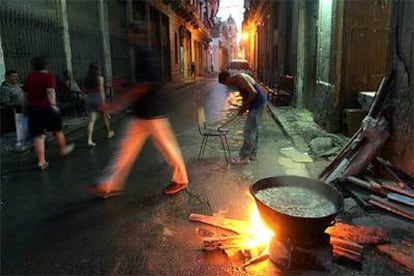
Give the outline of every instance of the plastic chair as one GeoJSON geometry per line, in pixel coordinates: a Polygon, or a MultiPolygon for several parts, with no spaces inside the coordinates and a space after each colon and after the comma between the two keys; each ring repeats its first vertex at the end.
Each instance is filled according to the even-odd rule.
{"type": "Polygon", "coordinates": [[[231,155],[229,146],[227,136],[229,129],[222,129],[215,127],[208,126],[205,115],[204,107],[198,109],[197,113],[198,125],[200,134],[203,138],[201,146],[198,157],[199,161],[200,160],[205,150],[207,143],[209,137],[216,137],[220,138],[220,140],[227,163],[231,161],[231,155]]]}

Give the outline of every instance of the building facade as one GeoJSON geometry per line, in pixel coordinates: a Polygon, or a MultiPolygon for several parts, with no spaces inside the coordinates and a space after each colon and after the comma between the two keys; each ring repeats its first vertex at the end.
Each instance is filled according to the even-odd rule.
{"type": "Polygon", "coordinates": [[[304,106],[314,112],[315,120],[329,131],[337,131],[341,129],[342,112],[343,108],[353,108],[357,106],[357,96],[359,91],[375,91],[386,71],[389,28],[390,4],[383,5],[374,1],[269,1],[245,1],[246,13],[242,29],[251,34],[248,49],[250,59],[255,59],[258,77],[270,86],[277,84],[280,74],[287,74],[295,76],[295,106],[304,106]],[[322,105],[328,108],[323,111],[318,108],[322,105]]]}
{"type": "Polygon", "coordinates": [[[50,71],[57,75],[61,74],[63,70],[68,69],[73,72],[75,79],[81,79],[86,72],[87,67],[90,62],[102,63],[108,86],[113,79],[135,80],[137,71],[135,67],[134,54],[135,49],[134,28],[136,22],[144,21],[149,28],[148,45],[159,50],[163,61],[163,75],[165,81],[184,80],[190,79],[190,65],[193,60],[197,67],[197,74],[204,75],[211,66],[211,30],[214,24],[213,20],[218,10],[218,0],[182,0],[178,1],[158,0],[99,0],[81,1],[69,0],[55,1],[45,0],[31,1],[18,0],[14,1],[2,1],[0,8],[0,72],[3,77],[5,69],[15,68],[23,78],[31,71],[30,62],[33,57],[39,55],[44,56],[48,61],[50,71]]]}
{"type": "Polygon", "coordinates": [[[231,60],[239,58],[239,51],[237,37],[239,31],[235,22],[230,14],[226,21],[221,21],[221,18],[216,18],[215,25],[212,33],[213,39],[212,47],[213,49],[213,68],[217,69],[214,71],[220,71],[226,69],[231,60]]]}
{"type": "MultiPolygon", "coordinates": [[[[293,105],[299,108],[305,107],[311,111],[315,121],[329,132],[343,131],[346,126],[344,120],[347,110],[360,108],[357,98],[361,91],[376,91],[383,77],[387,75],[396,62],[390,51],[390,43],[400,31],[391,20],[392,6],[404,6],[405,11],[396,18],[404,17],[406,31],[412,34],[412,25],[409,29],[408,18],[413,17],[413,1],[335,1],[331,0],[309,1],[304,0],[290,1],[245,0],[245,15],[243,23],[243,31],[249,35],[244,42],[246,57],[255,68],[259,80],[270,86],[276,85],[281,74],[294,75],[295,83],[293,105]]],[[[408,149],[412,157],[396,160],[401,168],[407,168],[414,174],[414,145],[408,149]]],[[[413,133],[414,124],[405,122],[401,119],[393,121],[394,128],[403,128],[405,133],[413,133]]],[[[412,40],[407,39],[403,46],[397,45],[396,49],[413,49],[412,40]]],[[[412,118],[414,107],[409,104],[403,113],[412,118]]],[[[404,135],[406,141],[401,144],[413,143],[413,136],[404,135]]],[[[400,136],[395,132],[392,137],[400,136]]],[[[394,156],[389,159],[399,159],[394,156]]],[[[400,98],[401,103],[406,101],[400,98]]]]}

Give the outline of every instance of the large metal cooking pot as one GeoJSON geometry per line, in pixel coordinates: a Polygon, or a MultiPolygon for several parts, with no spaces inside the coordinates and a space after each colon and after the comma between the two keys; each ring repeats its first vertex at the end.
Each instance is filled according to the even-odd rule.
{"type": "MultiPolygon", "coordinates": [[[[287,237],[293,239],[301,239],[320,236],[327,228],[335,223],[335,216],[343,210],[343,199],[342,194],[333,187],[321,181],[309,178],[298,176],[276,176],[259,180],[250,186],[250,191],[255,200],[264,223],[268,225],[271,229],[275,230],[277,236],[282,237],[287,237]],[[271,207],[263,202],[257,197],[257,193],[264,189],[276,187],[285,187],[283,186],[298,187],[302,187],[316,193],[331,202],[336,210],[321,217],[315,217],[293,216],[280,211],[284,208],[276,208],[274,203],[271,207]]],[[[282,196],[291,197],[292,202],[295,202],[295,197],[288,192],[282,196]]]]}

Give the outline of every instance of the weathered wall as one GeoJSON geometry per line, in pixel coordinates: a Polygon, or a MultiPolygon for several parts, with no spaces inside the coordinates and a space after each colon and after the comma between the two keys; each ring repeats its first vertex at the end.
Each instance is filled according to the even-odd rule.
{"type": "Polygon", "coordinates": [[[394,84],[392,91],[391,103],[394,111],[391,118],[392,128],[391,137],[386,145],[385,154],[387,158],[396,166],[403,170],[414,178],[414,1],[406,0],[393,1],[392,20],[392,26],[393,30],[390,41],[392,50],[393,58],[392,66],[396,73],[394,84]]]}
{"type": "Polygon", "coordinates": [[[377,1],[354,1],[332,2],[331,13],[328,7],[324,7],[328,2],[319,1],[319,8],[317,38],[316,83],[312,99],[306,98],[307,107],[310,106],[316,122],[330,132],[340,131],[342,127],[343,113],[343,108],[354,108],[358,107],[356,99],[359,91],[376,90],[386,70],[389,28],[388,24],[390,3],[383,5],[377,1]],[[325,106],[322,111],[318,106],[325,106]]]}
{"type": "Polygon", "coordinates": [[[111,60],[112,66],[113,78],[129,79],[132,74],[130,66],[131,58],[129,51],[130,46],[127,34],[126,7],[123,2],[115,1],[109,1],[108,4],[109,28],[111,53],[111,60]]]}
{"type": "Polygon", "coordinates": [[[342,99],[341,105],[345,108],[354,108],[358,106],[356,100],[359,91],[376,91],[386,71],[387,58],[388,52],[388,43],[389,29],[390,3],[382,5],[377,1],[345,1],[343,32],[344,32],[343,47],[343,58],[341,91],[342,99]]]}
{"type": "Polygon", "coordinates": [[[299,108],[304,108],[304,107],[313,112],[317,112],[319,108],[313,104],[315,103],[314,96],[314,88],[316,77],[316,73],[315,64],[316,60],[315,56],[316,48],[316,29],[317,7],[318,6],[316,1],[298,1],[297,15],[292,20],[297,22],[297,36],[296,57],[291,59],[296,62],[296,67],[293,71],[293,75],[295,76],[295,91],[292,104],[299,108]]]}
{"type": "Polygon", "coordinates": [[[319,107],[315,100],[316,66],[316,58],[315,56],[317,44],[316,39],[317,27],[317,18],[318,6],[317,1],[305,1],[305,24],[304,28],[305,38],[305,47],[304,66],[305,68],[303,74],[303,100],[306,108],[312,112],[316,112],[320,110],[320,105],[319,107]]]}
{"type": "Polygon", "coordinates": [[[335,65],[337,61],[334,54],[337,49],[335,43],[335,27],[337,11],[335,2],[323,1],[319,1],[318,10],[318,18],[316,38],[317,47],[316,48],[316,77],[314,89],[314,106],[319,107],[323,106],[323,109],[317,107],[314,111],[314,118],[317,123],[331,133],[338,131],[339,123],[339,112],[337,102],[337,96],[338,90],[335,85],[335,65]]]}
{"type": "MultiPolygon", "coordinates": [[[[91,62],[96,62],[103,65],[102,46],[102,40],[99,32],[98,9],[97,1],[68,1],[67,5],[68,9],[68,17],[71,46],[72,55],[73,73],[75,79],[83,79],[87,71],[88,65],[91,62]]],[[[57,73],[61,75],[62,67],[57,73]]]]}
{"type": "MultiPolygon", "coordinates": [[[[13,1],[2,1],[0,8],[0,30],[4,55],[5,68],[15,68],[23,79],[32,70],[30,62],[33,57],[39,55],[44,56],[48,62],[48,70],[58,76],[62,76],[62,71],[68,68],[64,48],[62,18],[56,1],[44,0],[30,1],[17,0],[13,1]]],[[[67,15],[69,34],[69,45],[71,52],[73,76],[77,79],[83,79],[90,61],[104,64],[102,37],[99,26],[98,1],[94,0],[84,1],[67,0],[67,15]]],[[[115,77],[128,78],[130,74],[128,65],[130,61],[127,41],[125,35],[125,25],[122,20],[125,16],[125,6],[123,2],[115,1],[107,1],[109,14],[109,29],[111,42],[112,70],[115,77]]]]}
{"type": "Polygon", "coordinates": [[[34,56],[41,55],[47,59],[49,65],[48,67],[51,72],[59,72],[64,68],[66,63],[65,59],[62,36],[62,28],[57,15],[57,11],[55,1],[49,1],[45,0],[33,1],[15,0],[17,1],[2,1],[0,7],[0,32],[2,39],[3,52],[6,69],[16,69],[23,80],[27,74],[31,72],[31,60],[34,56]]]}
{"type": "Polygon", "coordinates": [[[4,76],[6,70],[4,61],[3,48],[1,39],[1,35],[0,37],[0,80],[3,80],[3,76],[4,76]]]}

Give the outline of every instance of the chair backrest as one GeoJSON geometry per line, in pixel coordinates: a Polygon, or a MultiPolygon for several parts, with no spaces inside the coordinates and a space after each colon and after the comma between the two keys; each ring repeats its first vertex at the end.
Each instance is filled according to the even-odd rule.
{"type": "Polygon", "coordinates": [[[199,130],[201,135],[203,135],[203,132],[206,128],[206,119],[205,114],[204,107],[200,107],[197,111],[197,118],[199,130]]]}
{"type": "Polygon", "coordinates": [[[291,94],[293,93],[294,85],[294,77],[290,75],[281,75],[279,80],[279,84],[278,89],[281,90],[282,90],[291,94]]]}

